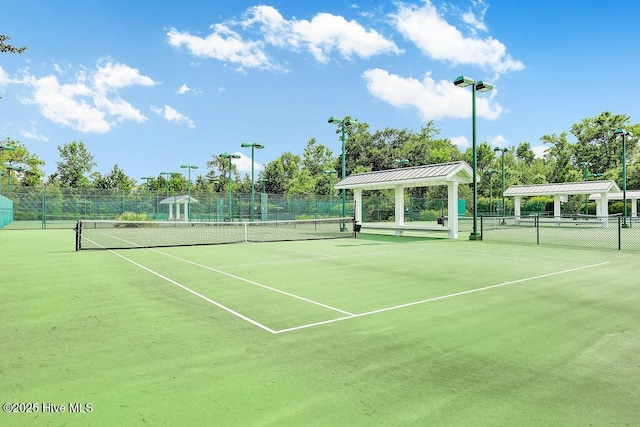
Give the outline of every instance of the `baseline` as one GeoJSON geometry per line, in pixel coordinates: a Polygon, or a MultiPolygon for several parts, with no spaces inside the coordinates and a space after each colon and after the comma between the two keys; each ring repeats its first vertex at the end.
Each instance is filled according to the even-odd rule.
{"type": "Polygon", "coordinates": [[[508,286],[520,283],[577,271],[590,268],[597,267],[611,263],[608,261],[595,264],[583,266],[565,270],[505,282],[498,284],[483,287],[436,297],[399,305],[351,315],[346,317],[337,318],[319,322],[274,331],[274,334],[280,334],[324,325],[380,313],[446,299],[484,291],[496,288],[508,286]]]}

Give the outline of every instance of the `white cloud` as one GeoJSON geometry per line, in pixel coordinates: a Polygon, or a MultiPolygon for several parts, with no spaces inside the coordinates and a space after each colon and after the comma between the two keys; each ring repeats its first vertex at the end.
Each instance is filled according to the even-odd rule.
{"type": "MultiPolygon", "coordinates": [[[[155,84],[151,78],[141,75],[138,70],[123,64],[116,63],[108,58],[99,60],[95,71],[89,72],[84,69],[77,73],[70,82],[61,83],[55,75],[40,77],[33,76],[26,70],[23,79],[10,81],[11,83],[28,85],[32,90],[31,96],[27,98],[21,98],[21,102],[38,106],[42,115],[55,123],[86,133],[104,133],[110,131],[115,122],[130,121],[141,123],[146,121],[146,117],[137,109],[118,95],[118,90],[125,87],[142,85],[147,86],[155,84]]],[[[53,66],[56,71],[62,70],[57,66],[53,66]]]]}
{"type": "Polygon", "coordinates": [[[180,113],[172,107],[166,105],[163,107],[150,106],[151,111],[163,117],[168,121],[173,122],[180,124],[182,123],[186,124],[191,128],[195,128],[194,122],[188,117],[180,113]]]}
{"type": "Polygon", "coordinates": [[[463,151],[470,147],[471,145],[467,138],[464,136],[457,136],[455,137],[451,137],[450,140],[452,144],[456,146],[462,151],[463,151]]]}
{"type": "MultiPolygon", "coordinates": [[[[420,115],[423,120],[441,119],[447,117],[462,118],[471,117],[471,91],[455,87],[452,82],[448,80],[434,81],[428,73],[422,81],[412,78],[406,78],[393,74],[381,69],[371,69],[363,72],[363,77],[366,82],[369,92],[374,96],[397,107],[413,107],[418,109],[420,115]]],[[[499,104],[492,102],[491,96],[478,96],[476,100],[476,116],[491,119],[497,119],[502,114],[502,108],[499,104]]]]}
{"type": "Polygon", "coordinates": [[[182,95],[192,90],[185,84],[184,84],[178,89],[177,94],[178,94],[182,95]]]}
{"type": "Polygon", "coordinates": [[[170,29],[167,34],[169,44],[175,47],[186,47],[193,56],[211,58],[238,64],[244,67],[263,69],[273,69],[277,67],[271,63],[269,59],[262,49],[260,42],[250,41],[245,41],[240,34],[236,33],[223,24],[216,24],[212,26],[213,33],[204,38],[179,31],[174,28],[170,29]]]}
{"type": "MultiPolygon", "coordinates": [[[[233,154],[237,154],[241,157],[237,159],[232,159],[233,164],[235,164],[239,172],[251,173],[251,157],[244,154],[240,152],[237,152],[233,154]]],[[[257,174],[257,172],[263,169],[265,166],[255,161],[254,168],[254,173],[257,174]]]]}
{"type": "Polygon", "coordinates": [[[547,147],[543,145],[537,145],[539,146],[535,146],[531,147],[532,150],[534,154],[535,158],[544,158],[548,151],[548,147],[547,147]]]}
{"type": "Polygon", "coordinates": [[[25,138],[34,139],[40,141],[46,142],[50,139],[49,136],[39,134],[35,128],[36,127],[32,127],[32,129],[28,131],[29,130],[22,130],[21,133],[25,138]]]}
{"type": "Polygon", "coordinates": [[[171,28],[167,34],[169,44],[176,47],[184,46],[195,56],[212,58],[240,65],[243,72],[245,68],[271,69],[284,71],[281,67],[273,63],[265,51],[268,45],[294,51],[307,50],[321,63],[327,63],[331,52],[336,51],[344,58],[360,57],[365,59],[384,53],[402,53],[393,41],[389,40],[373,29],[367,29],[354,20],[348,21],[343,17],[326,13],[319,13],[310,20],[285,19],[278,10],[270,6],[261,5],[248,8],[241,21],[216,24],[211,27],[213,32],[204,38],[171,28]],[[257,25],[261,37],[257,40],[245,40],[241,34],[233,30],[231,26],[238,26],[245,31],[257,25]]]}
{"type": "Polygon", "coordinates": [[[496,135],[498,136],[488,138],[488,141],[491,146],[498,147],[506,147],[507,143],[508,143],[506,139],[501,135],[496,135]]]}
{"type": "MultiPolygon", "coordinates": [[[[439,13],[430,0],[425,0],[424,5],[420,7],[413,5],[400,4],[397,13],[390,15],[398,31],[408,40],[412,42],[425,54],[437,60],[449,62],[454,65],[461,64],[469,64],[490,69],[498,73],[521,70],[525,67],[522,62],[514,59],[506,53],[506,45],[491,37],[483,38],[473,37],[465,37],[461,31],[446,21],[439,13]]],[[[463,19],[474,28],[481,29],[484,24],[477,20],[475,15],[465,14],[463,19]]]]}
{"type": "Polygon", "coordinates": [[[110,58],[106,58],[99,61],[98,68],[92,77],[93,85],[99,92],[103,94],[114,91],[121,88],[132,86],[151,86],[156,83],[149,77],[141,75],[139,70],[120,63],[114,63],[110,58]]]}

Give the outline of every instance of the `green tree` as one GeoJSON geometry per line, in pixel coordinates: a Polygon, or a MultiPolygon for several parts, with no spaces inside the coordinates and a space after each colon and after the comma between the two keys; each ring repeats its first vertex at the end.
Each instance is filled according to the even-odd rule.
{"type": "Polygon", "coordinates": [[[551,145],[547,151],[545,158],[550,167],[549,173],[547,177],[548,182],[554,183],[567,182],[571,182],[575,176],[575,169],[574,165],[576,164],[574,146],[567,141],[567,132],[563,132],[559,135],[554,134],[548,135],[544,135],[541,139],[543,143],[551,145]]]}
{"type": "MultiPolygon", "coordinates": [[[[629,123],[629,116],[619,114],[615,115],[609,112],[604,112],[593,118],[585,118],[579,123],[574,124],[571,128],[571,132],[577,139],[574,149],[576,162],[589,162],[602,171],[608,170],[621,165],[622,142],[620,138],[614,138],[614,131],[619,128],[626,128],[629,123]]],[[[631,157],[635,150],[637,142],[633,137],[632,139],[627,139],[627,154],[631,157]]]]}
{"type": "Polygon", "coordinates": [[[535,155],[533,151],[529,142],[521,142],[516,149],[516,156],[518,160],[524,162],[525,165],[531,166],[535,158],[535,155]]]}
{"type": "Polygon", "coordinates": [[[103,176],[98,173],[95,175],[93,183],[94,187],[100,189],[111,189],[129,192],[135,185],[135,180],[126,175],[123,170],[119,168],[117,164],[115,164],[112,170],[107,174],[103,176]]]}
{"type": "MultiPolygon", "coordinates": [[[[214,186],[216,192],[224,192],[228,191],[229,163],[229,158],[222,158],[218,155],[212,155],[211,159],[207,161],[206,165],[207,165],[208,172],[206,176],[207,180],[214,186]]],[[[240,176],[237,169],[237,166],[231,162],[232,186],[235,181],[237,187],[237,184],[240,180],[240,176]]]]}
{"type": "Polygon", "coordinates": [[[14,147],[13,151],[4,150],[0,151],[0,173],[6,173],[4,164],[21,164],[26,165],[25,171],[21,174],[20,185],[34,187],[40,185],[45,174],[41,167],[46,164],[34,154],[29,152],[24,144],[17,141],[7,138],[1,142],[2,145],[14,147]]]}
{"type": "Polygon", "coordinates": [[[57,169],[55,179],[59,180],[60,184],[65,187],[80,188],[87,188],[92,185],[86,175],[91,173],[93,167],[98,165],[94,161],[94,156],[90,154],[84,142],[75,140],[62,146],[58,146],[58,150],[62,161],[57,162],[57,169]]]}
{"type": "Polygon", "coordinates": [[[24,46],[22,47],[15,47],[8,43],[7,43],[10,39],[10,37],[6,35],[0,35],[0,53],[9,53],[20,54],[24,52],[24,51],[28,48],[24,46]]]}
{"type": "Polygon", "coordinates": [[[292,154],[291,152],[285,152],[278,158],[268,163],[264,170],[260,175],[260,177],[266,179],[266,192],[273,194],[282,194],[286,192],[289,186],[291,180],[299,170],[301,161],[300,156],[292,154]]]}

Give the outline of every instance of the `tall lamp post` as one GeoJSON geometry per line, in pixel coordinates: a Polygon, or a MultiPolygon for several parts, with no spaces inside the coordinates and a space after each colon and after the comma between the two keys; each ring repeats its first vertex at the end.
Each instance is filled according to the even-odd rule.
{"type": "MultiPolygon", "coordinates": [[[[148,196],[151,190],[150,184],[150,180],[152,180],[155,178],[153,177],[143,177],[140,179],[146,180],[147,188],[147,190],[145,200],[145,205],[148,203],[148,196]]],[[[148,206],[145,206],[145,211],[146,210],[148,206]]]]}
{"type": "Polygon", "coordinates": [[[329,191],[330,189],[330,207],[329,212],[331,213],[332,212],[333,202],[332,203],[333,196],[332,198],[333,192],[333,188],[332,179],[333,175],[337,175],[336,171],[332,169],[328,170],[323,170],[324,173],[329,175],[329,180],[330,186],[329,191]]]}
{"type": "MultiPolygon", "coordinates": [[[[345,145],[346,131],[346,127],[355,124],[359,124],[357,121],[346,118],[340,119],[335,117],[331,117],[327,120],[329,124],[336,124],[340,125],[341,130],[342,152],[342,179],[346,179],[346,150],[345,145]]],[[[343,187],[342,192],[342,218],[346,218],[346,191],[343,187]]],[[[346,226],[343,222],[340,230],[344,231],[346,226]]]]}
{"type": "Polygon", "coordinates": [[[251,192],[250,215],[250,220],[254,222],[254,204],[255,195],[254,172],[254,153],[255,149],[262,149],[266,146],[258,143],[242,143],[240,147],[247,148],[251,147],[251,192]]]}
{"type": "Polygon", "coordinates": [[[632,135],[628,131],[621,129],[617,129],[613,132],[615,137],[622,136],[622,163],[623,197],[623,221],[622,228],[628,228],[629,226],[627,223],[627,209],[626,186],[626,139],[632,135]]]}
{"type": "Polygon", "coordinates": [[[465,88],[463,87],[472,86],[472,147],[473,191],[473,231],[469,238],[471,240],[480,240],[481,238],[478,232],[477,225],[477,157],[476,134],[476,92],[487,92],[493,89],[493,85],[482,81],[476,81],[471,78],[464,76],[459,76],[454,81],[454,86],[465,88]]]}
{"type": "Polygon", "coordinates": [[[232,170],[232,159],[237,158],[235,159],[242,157],[238,154],[230,154],[226,152],[220,154],[218,157],[228,159],[229,163],[228,183],[229,203],[229,222],[232,222],[232,182],[231,178],[232,170]]]}
{"type": "Polygon", "coordinates": [[[490,177],[490,204],[489,208],[490,215],[492,212],[492,190],[493,186],[492,185],[493,175],[497,173],[498,171],[495,169],[489,169],[491,170],[486,170],[484,173],[490,177]]]}
{"type": "Polygon", "coordinates": [[[190,171],[193,169],[198,169],[198,166],[192,165],[181,165],[180,167],[183,169],[188,169],[188,194],[187,215],[187,221],[190,221],[191,214],[190,201],[190,182],[191,184],[190,175],[190,171]]]}
{"type": "Polygon", "coordinates": [[[165,176],[166,186],[166,196],[168,199],[169,195],[169,183],[170,177],[176,174],[175,172],[160,172],[160,175],[165,176]]]}
{"type": "Polygon", "coordinates": [[[11,171],[13,170],[19,172],[25,170],[25,168],[21,166],[17,165],[7,165],[6,167],[8,171],[8,196],[10,199],[11,195],[11,171]]]}
{"type": "Polygon", "coordinates": [[[406,164],[408,164],[409,160],[407,159],[394,159],[393,162],[394,164],[398,164],[399,166],[399,168],[404,168],[402,167],[406,164]]]}
{"type": "Polygon", "coordinates": [[[506,207],[504,194],[505,190],[505,172],[504,157],[505,153],[512,151],[508,148],[503,148],[495,147],[493,152],[497,152],[500,151],[501,153],[501,160],[502,182],[502,204],[503,214],[502,212],[503,217],[506,216],[506,207]]]}
{"type": "MultiPolygon", "coordinates": [[[[1,155],[3,151],[14,151],[16,147],[5,145],[0,144],[0,155],[1,155]]],[[[0,196],[2,193],[2,172],[0,169],[0,196]]]]}

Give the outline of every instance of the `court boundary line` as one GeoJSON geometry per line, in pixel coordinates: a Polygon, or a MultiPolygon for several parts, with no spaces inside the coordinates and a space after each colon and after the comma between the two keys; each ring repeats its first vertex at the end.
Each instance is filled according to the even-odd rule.
{"type": "MultiPolygon", "coordinates": [[[[110,249],[107,249],[107,251],[160,278],[182,289],[231,314],[270,333],[275,334],[275,330],[240,313],[193,290],[184,285],[157,272],[110,249]]],[[[97,243],[89,239],[87,239],[98,246],[102,246],[97,243]]]]}
{"type": "MultiPolygon", "coordinates": [[[[484,291],[548,277],[555,276],[610,264],[611,262],[607,261],[544,274],[510,281],[440,296],[360,313],[350,313],[339,309],[335,309],[349,315],[341,317],[283,329],[275,330],[211,299],[181,284],[110,249],[106,250],[129,262],[210,303],[247,322],[275,335],[296,331],[367,316],[409,307],[484,291]]],[[[187,260],[150,248],[154,252],[205,268],[233,278],[251,283],[252,281],[187,260]]],[[[301,297],[254,282],[252,283],[300,299],[307,300],[301,297]]],[[[328,308],[330,307],[308,300],[308,302],[328,308]]],[[[98,246],[104,247],[95,242],[87,239],[98,246]]]]}
{"type": "Polygon", "coordinates": [[[529,281],[568,273],[609,264],[610,261],[603,262],[545,274],[515,280],[473,289],[435,297],[394,306],[370,311],[356,314],[350,316],[332,319],[327,320],[273,331],[275,335],[324,325],[371,315],[394,310],[427,303],[480,292],[496,288],[508,286],[529,281]]]}
{"type": "Polygon", "coordinates": [[[348,315],[348,317],[354,316],[356,314],[334,307],[297,295],[275,288],[229,273],[192,261],[170,254],[165,253],[154,249],[149,249],[152,251],[181,261],[189,264],[209,270],[222,275],[260,287],[287,296],[334,311],[348,315]]]}

